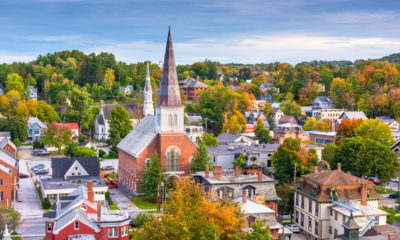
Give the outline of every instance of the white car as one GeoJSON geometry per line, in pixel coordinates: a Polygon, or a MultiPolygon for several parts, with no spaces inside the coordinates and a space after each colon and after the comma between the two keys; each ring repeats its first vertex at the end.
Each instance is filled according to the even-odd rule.
{"type": "Polygon", "coordinates": [[[399,183],[399,178],[397,177],[398,178],[393,178],[392,177],[391,182],[398,183],[399,183]]]}
{"type": "Polygon", "coordinates": [[[290,224],[285,226],[287,227],[287,228],[294,233],[298,233],[301,232],[301,228],[296,224],[290,224]]]}

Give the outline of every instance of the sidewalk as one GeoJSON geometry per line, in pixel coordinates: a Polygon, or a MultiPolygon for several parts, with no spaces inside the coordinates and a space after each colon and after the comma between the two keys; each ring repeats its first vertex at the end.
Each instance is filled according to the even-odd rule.
{"type": "Polygon", "coordinates": [[[118,188],[114,188],[107,190],[110,192],[110,196],[114,202],[121,210],[132,211],[136,211],[140,210],[138,207],[133,204],[125,193],[118,188]]]}

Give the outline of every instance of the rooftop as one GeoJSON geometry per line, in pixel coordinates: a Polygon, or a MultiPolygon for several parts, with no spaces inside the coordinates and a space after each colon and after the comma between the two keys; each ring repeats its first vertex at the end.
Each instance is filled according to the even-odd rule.
{"type": "Polygon", "coordinates": [[[90,177],[84,177],[76,178],[69,180],[65,180],[62,178],[54,178],[40,179],[40,180],[43,190],[48,190],[71,189],[75,189],[82,185],[82,184],[86,184],[88,182],[93,181],[93,186],[94,188],[107,187],[103,179],[98,176],[92,176],[90,177]]]}
{"type": "Polygon", "coordinates": [[[211,184],[225,184],[240,183],[244,183],[265,182],[275,182],[275,180],[265,175],[263,175],[262,181],[258,181],[258,177],[257,174],[245,174],[241,173],[237,176],[235,175],[235,171],[229,170],[227,170],[222,172],[222,174],[221,179],[214,178],[213,173],[214,172],[210,171],[209,176],[209,178],[205,178],[205,172],[203,171],[197,172],[191,175],[196,176],[200,176],[210,183],[211,184]]]}

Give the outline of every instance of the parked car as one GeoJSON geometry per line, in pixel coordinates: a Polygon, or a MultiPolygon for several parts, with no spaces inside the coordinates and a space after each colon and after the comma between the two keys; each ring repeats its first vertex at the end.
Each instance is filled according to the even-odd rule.
{"type": "Polygon", "coordinates": [[[31,177],[27,174],[23,173],[19,173],[19,178],[28,178],[31,177]]]}
{"type": "Polygon", "coordinates": [[[301,228],[296,224],[290,224],[285,226],[287,227],[287,228],[294,233],[298,233],[301,232],[301,228]]]}
{"type": "Polygon", "coordinates": [[[368,179],[374,183],[374,184],[379,185],[381,183],[379,179],[376,177],[371,177],[368,179]]]}
{"type": "Polygon", "coordinates": [[[49,171],[48,169],[42,169],[35,171],[35,174],[38,175],[46,175],[50,172],[49,171]]]}
{"type": "Polygon", "coordinates": [[[400,194],[399,193],[399,192],[391,194],[390,193],[389,198],[395,199],[398,198],[400,194]]]}
{"type": "Polygon", "coordinates": [[[104,171],[107,170],[114,170],[114,167],[110,165],[108,166],[104,166],[100,169],[104,171]]]}
{"type": "Polygon", "coordinates": [[[50,155],[50,152],[49,152],[45,150],[39,150],[41,151],[37,151],[35,154],[38,156],[46,156],[50,155]]]}
{"type": "Polygon", "coordinates": [[[399,179],[397,176],[396,178],[392,178],[391,181],[391,182],[398,183],[399,183],[399,179]]]}
{"type": "Polygon", "coordinates": [[[45,165],[43,164],[38,164],[34,166],[30,169],[33,171],[43,169],[45,168],[45,165]]]}

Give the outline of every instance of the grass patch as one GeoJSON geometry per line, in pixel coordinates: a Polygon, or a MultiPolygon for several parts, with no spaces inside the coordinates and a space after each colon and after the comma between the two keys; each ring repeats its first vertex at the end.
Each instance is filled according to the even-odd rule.
{"type": "Polygon", "coordinates": [[[387,188],[381,186],[377,186],[375,185],[374,187],[378,194],[389,194],[396,193],[397,191],[387,188]]]}
{"type": "Polygon", "coordinates": [[[400,222],[400,216],[396,216],[393,218],[395,222],[400,222]]]}
{"type": "Polygon", "coordinates": [[[113,202],[114,203],[110,204],[109,208],[110,206],[110,210],[120,210],[120,208],[113,202]]]}
{"type": "Polygon", "coordinates": [[[131,199],[132,203],[136,205],[138,208],[143,209],[156,209],[157,207],[157,203],[149,202],[147,198],[145,197],[136,197],[131,199]]]}
{"type": "Polygon", "coordinates": [[[107,192],[105,194],[106,201],[108,202],[110,210],[120,210],[120,209],[114,202],[110,196],[110,194],[111,193],[107,192]]]}

